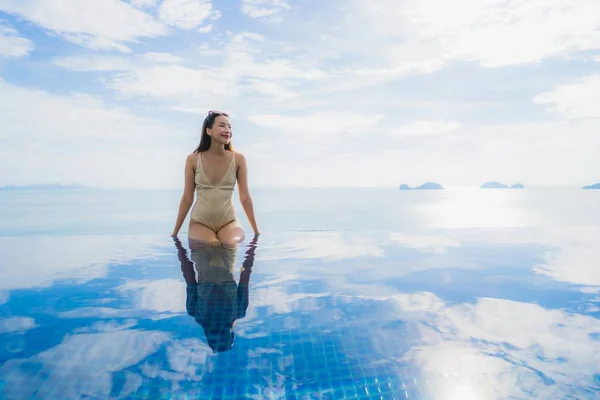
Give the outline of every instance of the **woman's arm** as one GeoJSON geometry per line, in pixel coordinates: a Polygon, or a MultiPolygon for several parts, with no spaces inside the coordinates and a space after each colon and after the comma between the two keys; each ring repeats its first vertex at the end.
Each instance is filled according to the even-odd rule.
{"type": "Polygon", "coordinates": [[[197,282],[194,269],[194,265],[192,261],[188,258],[187,252],[180,241],[177,237],[173,237],[174,242],[177,249],[178,257],[181,266],[181,270],[185,281],[187,286],[197,285],[197,282]]]}
{"type": "Polygon", "coordinates": [[[240,202],[244,210],[255,235],[260,235],[255,218],[252,199],[248,187],[248,170],[245,157],[240,153],[236,152],[238,169],[237,173],[237,177],[239,192],[239,196],[240,202]]]}
{"type": "Polygon", "coordinates": [[[193,153],[186,158],[185,169],[185,175],[184,190],[180,202],[178,214],[174,228],[171,236],[177,236],[182,225],[193,203],[194,197],[194,188],[195,184],[194,180],[195,170],[195,162],[197,159],[197,155],[193,153]]]}
{"type": "Polygon", "coordinates": [[[255,252],[257,245],[257,235],[249,243],[240,272],[236,302],[236,319],[244,318],[249,304],[249,285],[250,275],[252,272],[255,256],[255,252]]]}
{"type": "Polygon", "coordinates": [[[186,283],[186,310],[189,315],[195,317],[198,309],[198,295],[197,288],[198,284],[196,279],[193,262],[188,257],[187,252],[177,237],[173,237],[177,250],[183,276],[186,283]]]}

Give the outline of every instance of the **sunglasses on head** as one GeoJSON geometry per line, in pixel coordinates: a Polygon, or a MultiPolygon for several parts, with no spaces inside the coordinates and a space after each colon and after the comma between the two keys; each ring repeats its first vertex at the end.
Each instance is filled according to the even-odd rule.
{"type": "Polygon", "coordinates": [[[221,115],[228,117],[230,116],[225,112],[220,111],[216,110],[210,110],[207,115],[206,119],[208,119],[214,116],[215,117],[221,115]]]}

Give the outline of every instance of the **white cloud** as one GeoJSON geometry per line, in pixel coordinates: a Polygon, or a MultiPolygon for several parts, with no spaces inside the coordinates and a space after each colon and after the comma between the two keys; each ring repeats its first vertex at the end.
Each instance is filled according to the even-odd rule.
{"type": "Polygon", "coordinates": [[[129,47],[118,42],[101,37],[85,34],[75,34],[67,33],[63,35],[66,40],[90,49],[98,50],[115,51],[126,53],[132,53],[132,51],[129,47]]]}
{"type": "MultiPolygon", "coordinates": [[[[549,276],[557,280],[570,282],[581,285],[600,286],[600,272],[594,267],[600,255],[600,251],[596,248],[598,241],[586,240],[575,245],[571,244],[563,247],[555,251],[549,251],[546,255],[546,259],[545,263],[534,266],[534,271],[540,274],[549,276]]],[[[593,239],[600,240],[600,235],[595,235],[593,239]]]]}
{"type": "MultiPolygon", "coordinates": [[[[494,179],[536,184],[586,184],[597,179],[592,165],[598,165],[597,132],[600,122],[592,120],[599,112],[595,99],[600,79],[595,75],[577,80],[577,53],[597,47],[594,34],[596,3],[584,0],[576,7],[560,0],[519,2],[461,0],[451,7],[428,0],[358,2],[332,6],[325,4],[308,16],[302,8],[290,7],[288,28],[273,24],[267,31],[247,32],[256,22],[243,18],[235,30],[200,35],[219,14],[208,1],[112,2],[100,10],[101,0],[90,1],[84,12],[79,3],[66,0],[54,2],[0,0],[0,9],[32,21],[54,34],[96,49],[129,52],[145,37],[157,37],[171,32],[167,25],[192,30],[170,40],[144,41],[141,52],[102,57],[97,52],[54,54],[51,63],[69,71],[54,71],[64,94],[71,84],[82,84],[88,94],[104,84],[103,101],[94,96],[54,96],[47,92],[21,91],[0,81],[3,94],[17,93],[15,102],[4,101],[14,109],[23,104],[24,112],[6,113],[6,128],[0,134],[22,151],[55,154],[47,140],[42,147],[39,131],[71,138],[82,137],[78,126],[89,126],[84,132],[98,140],[104,135],[118,141],[119,159],[125,167],[128,148],[122,144],[144,137],[145,158],[157,155],[166,163],[176,162],[174,153],[164,154],[160,149],[174,130],[163,121],[135,116],[124,107],[145,107],[147,112],[176,111],[195,114],[210,108],[228,109],[235,117],[236,141],[253,161],[253,181],[266,185],[396,186],[404,182],[438,181],[444,185],[475,184],[494,179]],[[538,75],[528,68],[485,70],[475,65],[494,66],[533,63],[557,56],[563,58],[570,83],[530,98],[552,86],[556,76],[547,74],[549,64],[542,64],[538,75]],[[297,35],[291,27],[296,18],[306,18],[310,28],[297,35]],[[277,153],[285,137],[295,141],[284,158],[277,153]],[[526,29],[540,28],[519,41],[510,36],[526,29]],[[400,74],[430,72],[414,80],[400,74]],[[290,160],[275,171],[268,166],[290,160]],[[11,132],[30,133],[19,140],[11,132]],[[453,62],[464,60],[443,71],[437,71],[453,62]],[[457,91],[457,79],[466,81],[457,91]],[[124,105],[118,109],[107,104],[124,105]]],[[[239,5],[254,16],[277,17],[291,2],[248,1],[239,5]]],[[[14,151],[7,151],[1,167],[12,168],[19,163],[14,151]]],[[[44,79],[37,59],[26,76],[44,79]]],[[[87,159],[69,155],[71,162],[87,159]]],[[[101,160],[99,149],[93,159],[101,160]]],[[[47,82],[31,81],[43,87],[47,82]]]]}
{"type": "Polygon", "coordinates": [[[258,61],[251,58],[249,54],[237,53],[239,54],[231,54],[230,58],[228,61],[228,66],[232,71],[236,72],[242,76],[250,76],[260,78],[267,80],[275,81],[287,79],[312,81],[310,80],[318,80],[326,78],[326,74],[322,71],[316,68],[309,67],[305,69],[300,66],[294,65],[291,61],[283,59],[270,59],[262,61],[258,61]]]}
{"type": "MultiPolygon", "coordinates": [[[[437,234],[425,233],[369,232],[368,236],[350,232],[304,232],[281,236],[277,243],[267,242],[260,244],[261,252],[257,262],[270,279],[255,283],[254,288],[264,288],[263,296],[284,297],[286,285],[295,283],[301,277],[321,276],[323,263],[327,264],[326,280],[330,291],[350,296],[366,296],[368,292],[396,295],[398,289],[384,283],[420,271],[451,268],[459,265],[461,269],[482,269],[489,260],[490,254],[505,255],[494,259],[494,265],[504,267],[510,276],[523,273],[523,265],[514,262],[514,254],[521,254],[524,249],[530,249],[529,253],[545,259],[541,262],[529,264],[530,271],[559,281],[585,286],[582,291],[594,294],[600,286],[600,272],[595,266],[600,254],[600,248],[596,245],[600,240],[600,232],[595,225],[587,226],[558,227],[551,222],[546,225],[514,229],[482,228],[475,225],[466,229],[445,229],[437,234]],[[348,265],[343,259],[367,257],[371,267],[369,276],[360,282],[348,281],[348,265]],[[409,257],[403,250],[398,257],[397,244],[419,250],[419,257],[409,257]],[[266,260],[274,261],[294,259],[285,270],[280,269],[277,262],[261,263],[266,260]],[[319,258],[322,262],[311,262],[319,258]]],[[[439,299],[435,300],[416,294],[401,296],[403,309],[426,309],[443,314],[439,299]]],[[[547,212],[541,211],[539,216],[548,219],[547,212]]],[[[489,212],[495,212],[499,207],[492,205],[489,212]]],[[[318,294],[307,293],[301,297],[310,297],[318,294]]],[[[277,207],[278,202],[274,199],[274,205],[269,207],[277,207]]],[[[354,265],[363,265],[355,260],[354,265]]],[[[442,204],[437,198],[435,204],[442,204]]],[[[317,199],[314,204],[324,201],[317,199]]],[[[507,208],[511,205],[502,204],[507,208]]]]}
{"type": "Polygon", "coordinates": [[[249,79],[248,83],[245,87],[250,90],[250,92],[265,94],[274,97],[272,98],[287,99],[295,97],[295,93],[285,89],[276,83],[260,79],[249,79]]]}
{"type": "MultiPolygon", "coordinates": [[[[79,56],[60,59],[54,63],[65,68],[80,71],[90,71],[103,70],[120,72],[104,79],[106,85],[123,96],[147,98],[149,96],[170,101],[174,109],[199,109],[208,103],[210,108],[232,108],[226,104],[232,104],[243,96],[261,95],[265,98],[293,98],[299,82],[323,80],[327,74],[311,65],[301,62],[295,63],[287,59],[278,57],[259,59],[261,53],[268,44],[263,43],[264,37],[258,34],[241,33],[231,35],[228,41],[221,50],[214,53],[215,59],[213,64],[203,63],[202,67],[190,67],[173,63],[179,60],[173,55],[166,53],[146,53],[146,57],[153,59],[156,64],[141,63],[130,57],[111,58],[92,56],[79,56]]],[[[188,65],[194,61],[187,58],[188,65]]]]}
{"type": "Polygon", "coordinates": [[[135,236],[91,236],[47,237],[7,237],[0,239],[0,251],[3,255],[3,278],[0,283],[0,289],[6,290],[43,287],[50,286],[55,280],[76,280],[82,282],[105,276],[110,263],[123,263],[138,258],[150,258],[160,254],[157,238],[135,236]],[[37,272],[31,275],[32,270],[37,272]]]}
{"type": "Polygon", "coordinates": [[[105,72],[112,71],[121,71],[133,69],[136,65],[134,60],[118,56],[67,56],[65,57],[55,58],[52,64],[71,71],[101,71],[105,72]]]}
{"type": "Polygon", "coordinates": [[[589,165],[598,165],[600,141],[597,131],[600,126],[600,120],[588,119],[583,120],[529,123],[470,124],[465,122],[451,121],[437,125],[420,122],[394,124],[394,114],[384,114],[346,111],[332,111],[294,115],[248,113],[247,120],[263,128],[260,132],[265,142],[256,141],[254,171],[260,170],[260,180],[275,185],[293,181],[301,186],[397,186],[401,183],[413,184],[428,181],[440,182],[443,186],[466,185],[478,185],[491,179],[523,183],[527,185],[580,185],[598,181],[594,169],[589,165]],[[286,165],[282,164],[277,151],[284,137],[304,144],[294,150],[304,156],[300,159],[285,157],[286,165]],[[260,163],[281,165],[277,172],[262,170],[260,163]],[[411,135],[389,136],[397,129],[404,133],[423,133],[411,135]],[[456,129],[446,134],[432,135],[424,134],[456,129]],[[369,139],[364,141],[356,140],[363,136],[369,139]],[[319,157],[304,157],[313,153],[319,157]],[[318,171],[330,171],[325,176],[318,171]],[[418,127],[409,131],[405,127],[418,127]]]}
{"type": "Polygon", "coordinates": [[[104,141],[116,139],[127,140],[147,140],[151,138],[164,135],[169,136],[169,129],[165,126],[158,125],[156,121],[136,116],[126,109],[105,105],[101,99],[90,95],[78,93],[68,96],[55,95],[41,90],[25,89],[6,83],[0,79],[0,91],[3,95],[0,101],[0,117],[11,129],[2,131],[0,138],[17,138],[22,134],[28,139],[44,139],[52,141],[60,138],[79,139],[88,139],[93,138],[104,141]]]}
{"type": "Polygon", "coordinates": [[[420,313],[414,309],[412,315],[404,317],[416,321],[420,328],[419,343],[402,357],[421,370],[421,379],[428,379],[434,392],[428,394],[435,398],[438,394],[455,395],[466,388],[479,398],[509,397],[525,389],[537,398],[564,397],[565,393],[573,394],[572,382],[593,382],[594,367],[600,360],[597,356],[600,344],[591,335],[599,331],[600,323],[595,318],[568,313],[560,310],[548,310],[538,305],[491,298],[481,298],[474,305],[464,304],[444,307],[438,311],[425,309],[420,313]],[[535,371],[541,371],[544,376],[554,381],[556,385],[548,386],[535,371]],[[521,361],[517,364],[510,362],[511,357],[521,361]],[[517,375],[520,383],[513,384],[517,375]],[[452,379],[444,378],[451,373],[452,379]],[[436,330],[429,328],[435,326],[436,330]]]}
{"type": "MultiPolygon", "coordinates": [[[[78,399],[84,397],[110,397],[113,392],[113,374],[135,365],[157,351],[170,339],[170,335],[164,332],[141,330],[120,330],[120,331],[84,334],[67,335],[61,343],[53,347],[26,359],[10,359],[0,369],[0,373],[5,383],[3,390],[8,397],[25,398],[36,396],[47,398],[56,397],[56,387],[61,386],[60,397],[64,399],[78,399]],[[32,373],[28,366],[37,365],[40,373],[32,373]],[[29,385],[20,385],[21,379],[25,379],[29,385]]],[[[142,379],[139,375],[129,372],[124,372],[125,382],[116,395],[120,397],[126,397],[137,390],[142,385],[142,379]]]]}
{"type": "Polygon", "coordinates": [[[164,332],[133,329],[127,329],[128,321],[124,321],[121,326],[107,327],[105,322],[88,327],[90,331],[101,330],[97,333],[82,333],[74,332],[66,336],[61,343],[27,358],[13,358],[0,367],[0,375],[4,384],[2,393],[11,398],[29,398],[33,397],[52,398],[56,397],[56,389],[60,384],[60,398],[70,400],[85,398],[127,398],[139,391],[148,380],[162,380],[175,387],[191,382],[200,382],[204,375],[214,369],[214,364],[211,349],[197,337],[173,341],[170,333],[164,332]],[[121,377],[120,384],[115,386],[113,376],[118,373],[121,377]],[[165,352],[158,357],[150,357],[159,351],[165,352]],[[28,385],[22,385],[22,381],[27,381],[28,385]],[[36,368],[32,373],[32,365],[36,368]]]}
{"type": "Polygon", "coordinates": [[[447,237],[434,235],[424,234],[390,233],[390,240],[404,246],[418,249],[429,250],[439,253],[444,252],[449,247],[458,247],[461,245],[460,241],[455,240],[447,237]]]}
{"type": "Polygon", "coordinates": [[[600,3],[594,0],[585,0],[575,3],[565,0],[532,0],[528,1],[506,0],[461,0],[450,3],[441,3],[436,0],[406,0],[399,3],[395,0],[374,0],[367,6],[360,0],[352,0],[345,12],[347,45],[365,49],[365,56],[387,61],[387,66],[399,74],[414,69],[431,72],[430,66],[440,66],[449,61],[474,61],[485,67],[495,67],[533,63],[553,57],[561,57],[567,54],[600,48],[600,38],[597,34],[600,22],[595,16],[600,14],[600,3]],[[357,41],[370,46],[358,46],[357,41]]]}
{"type": "Polygon", "coordinates": [[[121,1],[92,0],[84,2],[77,0],[59,0],[50,2],[41,0],[0,0],[0,10],[9,14],[17,15],[34,23],[45,29],[61,34],[65,39],[81,45],[95,49],[130,51],[124,43],[134,41],[141,37],[153,37],[165,35],[167,31],[163,24],[150,15],[133,7],[129,4],[121,1]]]}
{"type": "Polygon", "coordinates": [[[35,319],[28,317],[10,317],[6,318],[0,319],[0,333],[13,332],[23,332],[36,327],[35,319]]]}
{"type": "MultiPolygon", "coordinates": [[[[580,289],[582,292],[595,293],[600,287],[600,270],[595,267],[600,256],[600,247],[596,244],[600,242],[600,232],[595,223],[591,220],[589,227],[584,224],[589,221],[586,217],[585,222],[577,221],[576,215],[581,213],[576,210],[564,212],[565,221],[569,222],[568,226],[562,225],[558,226],[554,221],[548,221],[549,216],[547,210],[541,210],[529,227],[525,228],[489,231],[478,229],[470,231],[466,230],[448,232],[448,237],[459,242],[474,242],[486,245],[495,245],[499,244],[518,247],[523,246],[538,246],[546,249],[543,253],[544,260],[532,266],[533,272],[547,276],[558,281],[571,283],[588,287],[580,289]]],[[[510,210],[511,206],[500,198],[495,209],[505,208],[510,210]]],[[[465,212],[472,213],[468,203],[465,207],[465,212]]],[[[522,217],[517,214],[516,218],[522,217]]]]}
{"type": "Polygon", "coordinates": [[[456,132],[461,126],[460,122],[452,121],[415,121],[398,127],[390,131],[391,136],[402,136],[411,135],[424,136],[446,134],[456,132]]]}
{"type": "Polygon", "coordinates": [[[546,252],[544,262],[534,266],[533,270],[537,273],[549,276],[557,280],[580,285],[600,286],[600,271],[595,266],[600,256],[600,231],[594,227],[580,227],[576,228],[565,228],[555,231],[547,230],[545,234],[540,234],[539,238],[554,248],[546,252]]]}
{"type": "Polygon", "coordinates": [[[143,68],[151,68],[156,65],[173,64],[177,64],[183,62],[183,58],[170,53],[158,52],[149,52],[135,56],[121,56],[99,55],[74,56],[58,57],[52,61],[54,65],[71,71],[84,72],[96,71],[107,72],[119,72],[132,71],[143,68]]]}
{"type": "MultiPolygon", "coordinates": [[[[102,321],[98,321],[89,326],[80,327],[75,329],[73,333],[89,333],[112,332],[122,330],[126,330],[133,327],[137,325],[138,320],[132,318],[119,320],[118,319],[102,321]]],[[[76,309],[81,311],[81,308],[76,309]]],[[[61,319],[64,316],[60,315],[61,319]]]]}
{"type": "Polygon", "coordinates": [[[304,259],[311,259],[338,260],[349,259],[359,257],[383,257],[383,251],[378,245],[362,236],[353,236],[351,237],[343,236],[336,232],[312,232],[308,233],[297,233],[289,240],[284,241],[282,244],[274,246],[262,245],[261,247],[268,256],[262,256],[262,259],[281,259],[285,258],[304,259]]]}
{"type": "MultiPolygon", "coordinates": [[[[526,267],[533,273],[546,276],[557,281],[581,285],[581,292],[596,293],[600,287],[600,272],[596,266],[600,251],[596,243],[600,242],[600,231],[594,226],[557,226],[551,223],[529,227],[503,229],[493,226],[490,230],[485,223],[479,226],[474,224],[466,229],[444,229],[448,226],[434,226],[443,229],[440,234],[425,233],[371,232],[366,236],[349,232],[304,232],[281,236],[277,243],[267,242],[260,245],[261,251],[257,263],[270,278],[257,283],[252,287],[265,289],[264,296],[284,297],[285,286],[297,281],[301,276],[307,277],[321,275],[323,262],[327,263],[326,279],[331,291],[351,296],[363,296],[370,292],[393,295],[397,292],[396,288],[384,283],[420,271],[442,270],[459,266],[462,270],[483,268],[489,260],[490,255],[503,253],[507,258],[496,258],[494,262],[496,266],[502,265],[510,276],[514,273],[522,274],[524,266],[514,262],[514,254],[521,254],[522,249],[530,249],[537,258],[543,257],[543,261],[535,262],[526,267]],[[348,282],[348,264],[340,261],[367,256],[371,268],[369,277],[360,282],[348,282]],[[420,251],[418,257],[411,257],[403,249],[398,256],[398,245],[420,251]],[[276,267],[281,263],[271,262],[263,265],[262,261],[292,260],[284,271],[276,267]],[[473,252],[468,249],[486,249],[473,252]],[[318,258],[321,262],[312,262],[318,258]]],[[[403,308],[413,309],[417,305],[438,310],[440,304],[417,296],[404,297],[403,308]]],[[[492,213],[503,207],[510,209],[510,205],[501,199],[487,211],[492,213]]],[[[540,216],[547,219],[547,212],[541,211],[540,216]]],[[[324,202],[316,198],[315,204],[324,202]]],[[[435,204],[443,204],[437,198],[435,204]]],[[[466,199],[462,194],[456,198],[466,199]]],[[[468,207],[464,213],[471,213],[468,207]]]]}
{"type": "Polygon", "coordinates": [[[229,93],[235,93],[233,82],[223,78],[217,70],[201,69],[194,69],[176,65],[166,65],[147,68],[141,68],[117,75],[108,80],[108,86],[124,95],[131,96],[152,96],[158,98],[173,99],[179,96],[188,96],[188,98],[204,98],[217,95],[226,97],[229,93]]]}
{"type": "Polygon", "coordinates": [[[22,57],[28,55],[33,50],[34,46],[31,41],[19,35],[17,31],[2,21],[0,21],[0,56],[11,57],[22,57]]]}
{"type": "MultiPolygon", "coordinates": [[[[430,292],[400,293],[390,296],[379,294],[354,296],[336,294],[336,303],[343,304],[360,300],[361,307],[368,311],[370,306],[386,310],[377,314],[389,316],[384,322],[402,321],[402,340],[398,340],[396,329],[372,329],[369,333],[374,351],[385,351],[388,362],[381,361],[381,357],[363,358],[362,363],[377,362],[379,366],[403,376],[411,375],[415,382],[406,382],[406,390],[418,392],[423,398],[484,399],[522,397],[523,393],[535,398],[585,397],[595,382],[595,367],[599,361],[600,342],[594,338],[600,329],[600,322],[595,318],[556,309],[547,309],[539,305],[494,298],[478,298],[473,305],[469,303],[449,304],[430,292]]],[[[312,323],[319,321],[321,329],[329,329],[336,321],[329,319],[321,320],[314,314],[312,323]]]]}
{"type": "MultiPolygon", "coordinates": [[[[251,313],[257,309],[264,308],[268,308],[270,314],[287,314],[300,309],[304,312],[308,312],[312,310],[321,309],[322,312],[327,312],[321,308],[319,303],[328,296],[328,293],[288,293],[283,289],[279,287],[259,287],[255,286],[252,295],[252,306],[251,313]]],[[[256,327],[252,328],[253,334],[257,336],[267,336],[270,334],[265,326],[260,332],[256,332],[256,327]]],[[[243,321],[244,325],[254,319],[258,319],[258,315],[247,314],[245,320],[243,321]]],[[[240,327],[241,329],[236,333],[243,337],[250,337],[250,334],[244,330],[244,327],[240,327]]]]}
{"type": "Polygon", "coordinates": [[[152,371],[149,375],[153,377],[159,377],[166,380],[174,382],[183,381],[201,381],[205,373],[210,371],[212,350],[203,342],[199,339],[195,338],[188,338],[180,340],[174,341],[166,348],[166,356],[168,360],[169,367],[160,369],[160,365],[154,368],[148,363],[146,371],[152,371]]]}
{"type": "Polygon", "coordinates": [[[180,279],[160,279],[162,280],[145,281],[129,280],[115,289],[122,293],[131,293],[133,300],[133,307],[137,309],[152,310],[161,313],[186,313],[185,306],[186,289],[185,282],[180,279]]]}
{"type": "MultiPolygon", "coordinates": [[[[252,298],[256,305],[269,308],[272,313],[292,313],[296,310],[308,310],[314,329],[329,330],[337,325],[336,316],[343,319],[342,305],[360,303],[365,313],[375,306],[379,314],[388,316],[380,325],[401,320],[403,329],[402,341],[392,340],[384,347],[389,360],[388,371],[409,374],[419,382],[430,382],[419,387],[424,397],[475,398],[507,398],[525,391],[536,398],[561,398],[568,394],[577,396],[594,383],[595,366],[600,362],[600,341],[596,340],[600,327],[600,322],[595,317],[557,308],[551,309],[539,305],[497,298],[478,298],[472,303],[449,303],[429,292],[399,293],[394,285],[380,283],[390,281],[423,260],[369,256],[369,274],[359,281],[345,278],[353,275],[343,257],[335,258],[332,254],[352,254],[351,248],[358,243],[369,244],[349,233],[339,237],[346,246],[340,246],[325,233],[311,233],[303,237],[294,235],[289,245],[279,248],[269,243],[261,245],[261,254],[275,256],[279,259],[294,258],[297,262],[288,263],[288,268],[281,269],[278,262],[261,264],[261,271],[272,278],[254,286],[252,298]],[[328,290],[312,293],[286,293],[291,287],[295,288],[300,276],[308,282],[318,280],[328,290]],[[335,293],[335,301],[340,307],[326,310],[323,306],[327,293],[335,293]],[[315,248],[304,261],[296,256],[309,248],[315,248]],[[305,260],[312,258],[328,260],[325,272],[322,264],[305,260]],[[323,249],[328,243],[334,243],[331,250],[323,249]],[[315,246],[310,244],[313,240],[322,242],[315,246]],[[552,380],[556,384],[548,385],[545,380],[552,380]]],[[[480,230],[448,231],[449,237],[416,236],[400,237],[402,242],[415,243],[418,248],[432,249],[439,245],[454,245],[466,239],[479,250],[482,244],[512,244],[517,250],[524,245],[538,246],[541,242],[551,248],[559,244],[553,240],[561,238],[563,244],[583,243],[591,249],[598,240],[598,230],[593,226],[588,229],[574,228],[565,231],[561,228],[530,230],[480,230]]],[[[259,317],[249,313],[249,320],[240,326],[242,335],[254,337],[269,334],[265,329],[251,320],[259,317]]],[[[391,328],[387,337],[385,330],[377,327],[369,332],[376,347],[387,339],[397,339],[397,331],[391,328]]],[[[436,268],[441,263],[454,266],[463,264],[444,255],[429,267],[436,268]]],[[[478,263],[477,253],[483,258],[489,258],[489,252],[469,252],[469,260],[478,263]]],[[[590,257],[586,265],[579,264],[577,268],[593,270],[595,257],[590,257]]],[[[513,257],[507,255],[505,268],[516,268],[513,257]]],[[[287,329],[295,329],[293,316],[288,315],[287,329]]],[[[387,243],[377,239],[372,240],[387,250],[387,243]]],[[[577,263],[565,262],[565,272],[577,263]]],[[[376,356],[363,361],[382,361],[376,356]]],[[[359,263],[354,262],[358,269],[365,267],[359,263]]]]}
{"type": "Polygon", "coordinates": [[[341,135],[348,136],[359,136],[368,134],[369,131],[374,128],[383,117],[381,114],[364,114],[348,112],[324,111],[307,115],[297,116],[290,116],[271,114],[262,114],[250,115],[246,118],[251,122],[262,127],[277,130],[279,136],[288,136],[302,138],[302,140],[307,140],[326,141],[341,135]]]}
{"type": "Polygon", "coordinates": [[[203,33],[209,33],[214,30],[214,25],[210,24],[205,26],[204,26],[198,29],[198,32],[203,33]]]}
{"type": "Polygon", "coordinates": [[[175,182],[180,182],[181,158],[195,140],[192,133],[186,137],[179,129],[166,125],[162,121],[138,116],[122,108],[109,106],[96,97],[82,94],[56,95],[40,90],[20,88],[0,81],[0,118],[9,129],[0,129],[0,181],[22,184],[56,180],[85,183],[92,186],[107,187],[126,187],[131,184],[144,187],[173,187],[175,182]],[[22,169],[23,162],[28,162],[30,168],[22,169]],[[106,163],[107,156],[111,158],[112,163],[106,163]],[[72,152],[64,149],[77,149],[72,152]]]}
{"type": "MultiPolygon", "coordinates": [[[[285,186],[287,182],[303,186],[378,186],[397,187],[402,183],[413,184],[434,181],[445,187],[459,185],[477,185],[492,180],[523,183],[527,186],[544,185],[555,186],[559,185],[578,186],[598,181],[596,169],[590,166],[597,166],[600,159],[600,120],[587,119],[583,120],[513,124],[467,124],[461,121],[461,129],[450,134],[435,137],[403,136],[390,138],[388,133],[394,129],[393,124],[382,119],[376,124],[377,114],[339,113],[340,118],[330,118],[328,113],[290,117],[281,115],[249,115],[247,120],[264,128],[260,132],[267,137],[261,148],[252,154],[254,177],[266,184],[285,186]],[[289,138],[303,145],[293,148],[301,157],[282,156],[278,152],[284,138],[289,138]],[[265,168],[269,165],[280,165],[276,172],[265,168]],[[365,135],[368,139],[363,141],[356,139],[365,135]]],[[[476,208],[471,218],[460,221],[458,213],[453,221],[457,223],[476,223],[476,208]]],[[[493,224],[503,222],[498,213],[494,219],[489,216],[483,219],[493,224]]],[[[517,223],[518,219],[504,219],[505,224],[517,223]]],[[[457,208],[466,206],[456,203],[457,208]]]]}
{"type": "Polygon", "coordinates": [[[136,7],[141,8],[149,8],[157,6],[158,0],[131,0],[131,4],[136,7]]]}
{"type": "Polygon", "coordinates": [[[242,12],[248,16],[252,18],[262,19],[267,18],[273,19],[273,17],[284,10],[292,8],[288,3],[282,0],[242,0],[241,3],[242,12]]]}
{"type": "MultiPolygon", "coordinates": [[[[345,231],[318,232],[294,232],[291,236],[283,235],[276,243],[264,242],[259,245],[261,250],[256,263],[269,278],[253,284],[254,291],[252,295],[253,303],[258,300],[261,305],[268,305],[282,312],[288,312],[299,307],[297,301],[302,300],[302,309],[316,302],[328,292],[355,297],[368,296],[395,296],[398,292],[397,287],[386,282],[396,281],[423,271],[442,270],[459,266],[463,270],[479,270],[485,265],[488,254],[478,252],[474,254],[467,251],[447,251],[462,246],[463,237],[459,237],[425,234],[389,233],[379,230],[369,231],[368,235],[345,231]],[[323,293],[302,293],[286,294],[286,287],[294,284],[300,279],[317,280],[322,284],[328,284],[328,289],[323,293]],[[356,266],[358,272],[368,264],[369,274],[359,281],[352,279],[353,273],[347,270],[356,266]],[[397,244],[418,250],[413,252],[399,249],[397,244]],[[278,268],[282,260],[287,260],[285,269],[278,268]],[[260,287],[260,299],[255,298],[260,287]],[[348,259],[354,260],[349,264],[348,259]]],[[[424,306],[426,302],[433,309],[436,305],[417,296],[410,296],[407,300],[411,307],[424,306]]],[[[315,190],[315,196],[305,195],[307,199],[314,199],[314,205],[323,203],[323,193],[315,190]]],[[[509,254],[506,261],[506,268],[513,268],[513,260],[509,254]]],[[[383,191],[374,195],[390,195],[390,191],[383,191]]],[[[278,202],[274,199],[273,206],[268,203],[268,208],[277,207],[278,202]]],[[[352,195],[352,191],[348,191],[348,195],[352,195]]]]}
{"type": "Polygon", "coordinates": [[[159,63],[178,63],[183,61],[184,59],[183,58],[169,53],[152,52],[148,52],[144,54],[144,57],[148,59],[149,60],[159,63]]]}
{"type": "Polygon", "coordinates": [[[164,0],[160,7],[159,13],[159,17],[168,24],[183,29],[193,29],[199,26],[207,19],[214,15],[212,4],[210,0],[164,0]]]}
{"type": "Polygon", "coordinates": [[[539,104],[548,105],[548,111],[564,115],[569,118],[596,118],[600,119],[600,83],[600,74],[580,78],[577,82],[561,85],[550,91],[538,95],[534,97],[533,102],[539,104]]]}
{"type": "MultiPolygon", "coordinates": [[[[92,318],[96,319],[105,318],[119,318],[140,317],[140,311],[135,309],[116,308],[104,307],[80,307],[73,310],[65,311],[57,313],[58,318],[92,318]]],[[[89,326],[90,330],[96,328],[93,326],[89,326]]]]}

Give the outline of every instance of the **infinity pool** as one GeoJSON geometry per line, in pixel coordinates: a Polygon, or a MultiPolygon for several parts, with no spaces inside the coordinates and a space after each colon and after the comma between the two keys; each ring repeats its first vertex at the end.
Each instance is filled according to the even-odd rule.
{"type": "Polygon", "coordinates": [[[382,231],[314,231],[265,234],[234,249],[190,247],[187,237],[104,235],[0,237],[2,280],[0,287],[0,386],[5,399],[394,399],[530,399],[597,398],[600,394],[600,301],[599,229],[592,227],[432,230],[409,233],[382,231]]]}

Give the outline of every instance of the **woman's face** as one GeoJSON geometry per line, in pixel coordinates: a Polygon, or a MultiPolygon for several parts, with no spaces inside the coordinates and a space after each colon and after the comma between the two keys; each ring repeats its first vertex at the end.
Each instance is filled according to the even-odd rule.
{"type": "Polygon", "coordinates": [[[207,129],[207,132],[211,139],[223,144],[227,144],[231,141],[232,131],[231,126],[228,116],[220,115],[215,118],[212,129],[207,129]]]}

